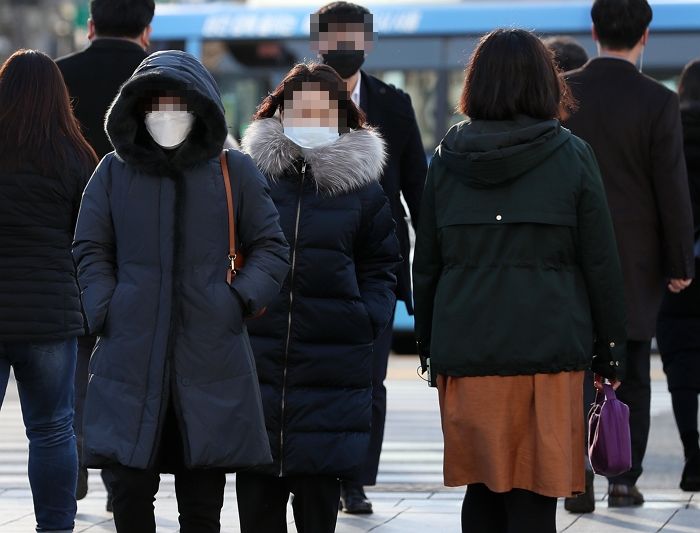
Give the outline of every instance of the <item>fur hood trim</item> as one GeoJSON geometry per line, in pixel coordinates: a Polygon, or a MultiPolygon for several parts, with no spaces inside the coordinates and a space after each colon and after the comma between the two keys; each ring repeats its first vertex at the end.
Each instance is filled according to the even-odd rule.
{"type": "Polygon", "coordinates": [[[356,129],[343,134],[332,144],[312,149],[302,149],[284,135],[282,124],[275,118],[256,120],[249,126],[242,140],[242,150],[251,156],[261,171],[272,181],[276,181],[298,161],[303,159],[308,165],[318,190],[335,196],[353,191],[380,180],[387,157],[385,142],[376,130],[369,128],[356,129]]]}

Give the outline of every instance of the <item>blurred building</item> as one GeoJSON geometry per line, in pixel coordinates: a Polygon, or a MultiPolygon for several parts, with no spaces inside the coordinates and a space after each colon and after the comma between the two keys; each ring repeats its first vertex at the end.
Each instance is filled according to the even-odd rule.
{"type": "Polygon", "coordinates": [[[80,15],[86,13],[88,1],[70,0],[0,0],[0,61],[4,59],[17,49],[24,48],[38,49],[54,57],[68,53],[75,48],[74,31],[80,20],[80,15]]]}

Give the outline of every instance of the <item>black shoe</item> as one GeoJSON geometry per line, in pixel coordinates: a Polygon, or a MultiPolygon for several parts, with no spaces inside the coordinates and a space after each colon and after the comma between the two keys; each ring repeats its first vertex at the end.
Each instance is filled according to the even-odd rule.
{"type": "Polygon", "coordinates": [[[113,513],[113,507],[112,494],[110,493],[107,494],[106,507],[106,511],[110,513],[113,513]]]}
{"type": "Polygon", "coordinates": [[[367,499],[362,486],[351,485],[342,483],[339,509],[348,514],[372,514],[373,512],[372,503],[367,499]]]}
{"type": "Polygon", "coordinates": [[[565,498],[565,502],[564,505],[566,510],[572,513],[582,514],[594,512],[595,508],[594,483],[594,474],[592,471],[587,469],[586,471],[585,492],[574,497],[565,498]]]}
{"type": "Polygon", "coordinates": [[[76,500],[81,500],[85,498],[88,492],[88,472],[87,468],[79,467],[78,474],[76,490],[76,500]]]}
{"type": "Polygon", "coordinates": [[[633,485],[615,484],[610,484],[608,494],[608,507],[637,507],[643,505],[644,502],[644,498],[641,492],[633,485]]]}
{"type": "Polygon", "coordinates": [[[684,491],[691,492],[696,492],[700,491],[700,450],[689,457],[686,462],[684,467],[680,484],[680,488],[684,491]]]}

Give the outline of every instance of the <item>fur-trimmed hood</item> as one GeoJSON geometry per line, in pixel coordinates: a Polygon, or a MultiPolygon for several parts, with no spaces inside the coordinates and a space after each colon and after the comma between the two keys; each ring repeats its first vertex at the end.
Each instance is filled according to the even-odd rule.
{"type": "Polygon", "coordinates": [[[105,121],[105,130],[119,158],[128,164],[150,173],[176,175],[183,169],[212,158],[221,152],[227,133],[227,126],[218,87],[212,76],[198,60],[185,52],[170,50],[155,53],[146,58],[124,84],[108,110],[105,121]],[[187,103],[189,111],[193,112],[196,118],[193,128],[186,140],[181,146],[170,152],[166,152],[155,143],[145,128],[143,103],[146,97],[164,91],[174,91],[182,94],[187,103]]]}
{"type": "Polygon", "coordinates": [[[343,134],[332,144],[312,149],[301,148],[284,135],[283,126],[276,118],[256,120],[248,128],[242,140],[242,150],[251,156],[261,171],[272,181],[277,180],[299,160],[303,159],[310,166],[310,172],[319,190],[335,196],[356,190],[372,182],[380,180],[387,157],[385,143],[377,131],[370,128],[355,129],[343,134]]]}

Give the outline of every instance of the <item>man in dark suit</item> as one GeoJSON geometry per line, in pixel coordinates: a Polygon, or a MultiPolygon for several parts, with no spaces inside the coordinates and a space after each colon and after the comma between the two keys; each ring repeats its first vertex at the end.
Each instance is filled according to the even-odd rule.
{"type": "MultiPolygon", "coordinates": [[[[409,210],[414,227],[418,224],[419,206],[427,171],[427,162],[410,97],[405,93],[360,70],[367,52],[372,48],[372,16],[366,8],[347,2],[332,2],[319,9],[312,17],[312,48],[319,53],[324,63],[334,68],[346,82],[347,89],[353,101],[365,112],[368,123],[378,129],[386,142],[389,156],[382,180],[383,188],[390,201],[404,260],[398,272],[397,298],[405,302],[410,313],[413,309],[410,274],[410,245],[406,213],[401,200],[402,193],[409,210]]],[[[384,385],[393,331],[391,325],[376,339],[374,349],[372,427],[370,446],[364,464],[355,479],[343,481],[341,488],[341,506],[346,513],[372,513],[372,504],[366,497],[363,486],[375,485],[383,438],[386,412],[386,389],[384,385]]]]}
{"type": "MultiPolygon", "coordinates": [[[[117,94],[120,87],[133,73],[137,66],[146,58],[155,6],[154,0],[92,0],[90,4],[91,17],[88,22],[88,38],[91,44],[82,51],[61,58],[56,61],[62,73],[73,103],[74,112],[82,127],[84,135],[100,158],[113,150],[104,130],[104,120],[107,109],[117,94]]],[[[75,379],[75,419],[74,426],[77,437],[79,455],[82,459],[82,415],[87,386],[89,361],[95,342],[93,337],[79,338],[78,349],[78,360],[75,379]]],[[[79,472],[76,499],[84,499],[88,489],[88,470],[81,465],[79,472]]],[[[103,471],[103,478],[109,492],[107,472],[103,471]]],[[[107,508],[111,512],[111,499],[108,495],[107,508]]]]}
{"type": "Polygon", "coordinates": [[[647,444],[650,422],[650,347],[664,289],[679,293],[690,284],[694,274],[693,223],[683,151],[683,140],[677,95],[662,85],[640,73],[636,66],[648,41],[652,11],[646,0],[596,0],[592,6],[593,36],[598,44],[600,55],[566,77],[578,104],[565,125],[591,145],[599,162],[614,224],[624,276],[628,319],[627,370],[617,396],[629,405],[632,442],[632,468],[628,473],[609,479],[609,507],[640,506],[644,500],[636,486],[647,444]]]}
{"type": "Polygon", "coordinates": [[[154,0],[92,0],[90,4],[91,17],[88,22],[88,38],[91,44],[83,50],[56,60],[72,99],[75,114],[80,122],[85,136],[100,158],[113,150],[104,130],[104,118],[108,107],[117,94],[119,88],[133,73],[136,67],[145,59],[151,32],[150,24],[154,14],[155,5],[154,0]]]}

